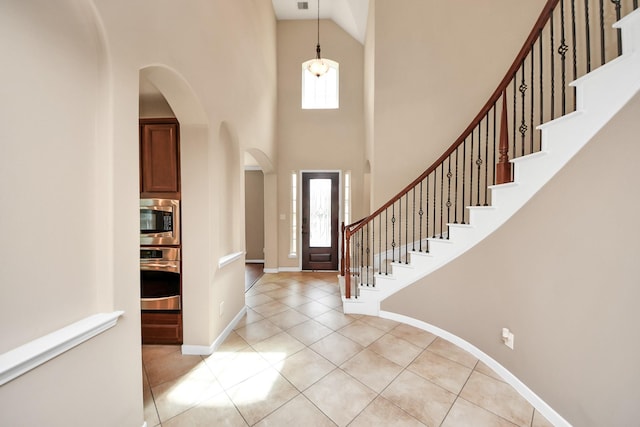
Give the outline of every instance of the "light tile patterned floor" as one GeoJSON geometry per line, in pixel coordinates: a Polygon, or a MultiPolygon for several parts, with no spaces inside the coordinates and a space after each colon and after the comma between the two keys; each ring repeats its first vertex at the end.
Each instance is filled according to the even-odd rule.
{"type": "Polygon", "coordinates": [[[145,420],[149,426],[287,426],[386,426],[510,426],[549,427],[549,423],[524,399],[485,365],[470,354],[452,344],[425,331],[389,320],[367,316],[342,314],[336,273],[281,273],[264,275],[246,294],[247,314],[217,351],[208,357],[181,355],[179,346],[143,346],[145,420]]]}

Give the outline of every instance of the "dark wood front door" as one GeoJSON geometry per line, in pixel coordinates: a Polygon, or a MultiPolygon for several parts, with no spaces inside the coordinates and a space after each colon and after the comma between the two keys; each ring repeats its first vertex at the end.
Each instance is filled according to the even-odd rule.
{"type": "Polygon", "coordinates": [[[338,270],[338,237],[339,197],[339,174],[335,172],[311,172],[302,174],[302,270],[338,270]]]}

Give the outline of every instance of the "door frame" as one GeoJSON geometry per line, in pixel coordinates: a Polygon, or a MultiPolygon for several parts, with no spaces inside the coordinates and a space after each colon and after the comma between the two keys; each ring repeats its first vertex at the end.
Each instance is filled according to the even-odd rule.
{"type": "MultiPolygon", "coordinates": [[[[343,181],[343,170],[335,169],[300,169],[297,174],[297,180],[298,184],[297,193],[297,216],[296,220],[298,225],[296,234],[297,242],[298,271],[302,271],[302,227],[300,226],[302,223],[302,177],[304,173],[338,173],[338,228],[337,232],[340,233],[341,224],[344,218],[343,181]]],[[[340,254],[341,254],[342,240],[339,234],[338,239],[337,255],[338,254],[338,271],[340,271],[342,260],[340,254]]]]}

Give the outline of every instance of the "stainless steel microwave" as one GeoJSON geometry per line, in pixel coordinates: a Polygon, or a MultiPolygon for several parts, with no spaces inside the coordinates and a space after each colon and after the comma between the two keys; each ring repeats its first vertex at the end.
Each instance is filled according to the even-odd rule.
{"type": "Polygon", "coordinates": [[[180,245],[180,203],[178,200],[166,199],[140,199],[140,245],[180,245]]]}

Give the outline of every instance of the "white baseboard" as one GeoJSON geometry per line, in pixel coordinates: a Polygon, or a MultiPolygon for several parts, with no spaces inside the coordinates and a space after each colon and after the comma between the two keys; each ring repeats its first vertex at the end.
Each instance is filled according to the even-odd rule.
{"type": "Polygon", "coordinates": [[[247,310],[246,304],[234,318],[214,341],[211,345],[207,346],[182,344],[181,350],[183,355],[210,355],[217,350],[217,349],[226,339],[245,314],[247,310]]]}
{"type": "Polygon", "coordinates": [[[264,264],[264,259],[245,259],[245,263],[250,264],[264,264]]]}
{"type": "Polygon", "coordinates": [[[499,375],[530,403],[553,425],[557,427],[571,427],[571,424],[567,421],[523,383],[514,375],[499,363],[488,355],[467,341],[453,334],[435,326],[419,320],[392,312],[380,311],[379,317],[388,319],[407,324],[426,331],[438,336],[454,344],[470,353],[487,365],[499,375]]]}
{"type": "Polygon", "coordinates": [[[300,272],[302,271],[300,267],[279,267],[278,270],[278,272],[300,272]]]}

